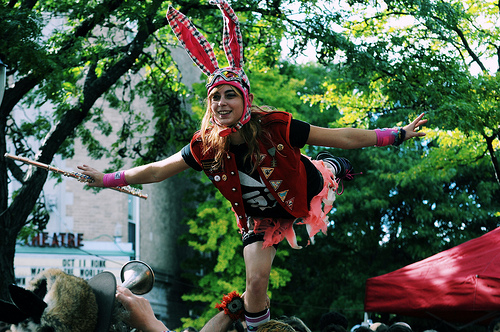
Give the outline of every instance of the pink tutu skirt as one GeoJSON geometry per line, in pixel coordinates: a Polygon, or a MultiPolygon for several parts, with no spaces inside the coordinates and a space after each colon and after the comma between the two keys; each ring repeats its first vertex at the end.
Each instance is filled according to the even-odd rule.
{"type": "Polygon", "coordinates": [[[326,234],[328,222],[328,214],[332,208],[338,186],[334,176],[330,169],[326,167],[323,161],[319,160],[310,160],[320,172],[323,178],[323,187],[320,193],[313,197],[310,203],[309,215],[296,219],[262,218],[253,218],[254,224],[254,232],[257,234],[264,233],[264,239],[263,248],[271,246],[280,242],[286,238],[290,246],[295,249],[301,249],[302,247],[298,245],[296,236],[293,225],[305,225],[308,233],[309,239],[308,243],[314,243],[314,236],[319,232],[326,234]]]}

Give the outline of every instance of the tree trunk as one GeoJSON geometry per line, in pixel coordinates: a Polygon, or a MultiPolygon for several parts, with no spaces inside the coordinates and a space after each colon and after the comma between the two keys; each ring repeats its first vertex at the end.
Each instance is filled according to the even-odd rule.
{"type": "MultiPolygon", "coordinates": [[[[0,258],[0,269],[1,273],[0,282],[0,299],[7,301],[10,301],[10,296],[8,292],[8,285],[15,283],[14,266],[14,260],[17,231],[14,235],[14,231],[8,229],[4,229],[1,233],[0,250],[1,253],[0,258]]],[[[0,224],[4,224],[6,222],[4,216],[0,217],[0,224]]]]}
{"type": "MultiPolygon", "coordinates": [[[[1,275],[0,282],[0,298],[6,300],[10,299],[7,288],[9,284],[15,283],[14,264],[15,247],[18,233],[24,226],[39,196],[47,177],[47,171],[38,168],[23,185],[17,196],[13,200],[9,207],[2,211],[0,215],[0,232],[1,236],[0,247],[0,271],[1,275]]],[[[6,192],[2,191],[1,204],[6,205],[8,198],[6,192]]]]}
{"type": "MultiPolygon", "coordinates": [[[[157,29],[162,26],[154,26],[150,23],[143,26],[127,54],[98,78],[95,73],[96,63],[91,66],[85,81],[83,97],[81,103],[67,110],[40,148],[38,161],[49,164],[66,139],[74,134],[75,130],[82,122],[95,102],[133,66],[136,60],[142,52],[146,39],[157,29]]],[[[18,233],[25,224],[41,192],[47,176],[47,170],[33,169],[33,172],[23,184],[21,189],[10,205],[9,200],[7,166],[6,160],[0,160],[0,233],[2,237],[0,244],[0,295],[2,299],[9,299],[7,286],[15,282],[14,269],[14,262],[15,246],[18,233]]],[[[0,109],[0,147],[1,159],[7,150],[6,132],[7,126],[7,118],[16,103],[6,95],[0,109]]],[[[12,89],[18,101],[40,81],[33,78],[18,82],[12,89]]]]}

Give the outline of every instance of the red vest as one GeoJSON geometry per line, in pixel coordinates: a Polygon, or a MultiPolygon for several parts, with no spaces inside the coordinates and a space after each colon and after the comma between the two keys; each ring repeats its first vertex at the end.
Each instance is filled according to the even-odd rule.
{"type": "MultiPolygon", "coordinates": [[[[259,140],[259,148],[261,156],[257,170],[266,186],[280,205],[292,215],[297,218],[308,216],[307,191],[307,179],[305,167],[300,160],[301,154],[299,148],[291,146],[289,138],[290,132],[291,113],[278,112],[265,113],[260,119],[263,130],[271,135],[271,142],[263,142],[259,140]]],[[[215,152],[211,149],[206,153],[202,154],[202,143],[200,134],[198,131],[193,137],[190,145],[192,154],[205,173],[225,198],[231,202],[234,211],[240,228],[247,229],[246,214],[244,209],[239,177],[234,154],[230,152],[225,154],[222,167],[218,169],[211,169],[214,160],[215,152]]]]}

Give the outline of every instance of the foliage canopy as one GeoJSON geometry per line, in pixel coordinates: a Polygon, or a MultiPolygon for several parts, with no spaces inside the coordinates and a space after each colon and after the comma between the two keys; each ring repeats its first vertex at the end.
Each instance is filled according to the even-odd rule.
{"type": "MultiPolygon", "coordinates": [[[[500,216],[499,143],[500,124],[499,99],[500,76],[499,3],[491,1],[435,1],[425,0],[365,1],[242,1],[231,3],[242,23],[247,69],[258,104],[267,104],[293,113],[295,117],[320,126],[348,126],[370,129],[400,125],[424,111],[430,119],[426,138],[395,147],[332,152],[349,158],[361,175],[344,184],[346,191],[337,199],[328,235],[317,237],[316,244],[296,253],[281,245],[272,276],[270,291],[273,314],[299,315],[313,328],[321,313],[331,310],[343,311],[354,325],[361,317],[365,278],[387,272],[497,228],[500,216]],[[312,44],[317,53],[318,64],[298,65],[282,58],[282,38],[287,38],[290,50],[287,56],[293,58],[312,44]]],[[[189,140],[198,120],[185,110],[190,96],[169,51],[175,42],[165,18],[167,3],[159,0],[137,1],[116,0],[96,1],[4,1],[0,2],[0,59],[8,65],[8,88],[0,108],[0,155],[8,151],[49,163],[57,155],[70,159],[75,138],[81,138],[92,157],[115,156],[114,168],[122,167],[124,158],[134,158],[139,165],[163,157],[189,140]],[[117,134],[105,116],[106,106],[119,110],[122,117],[117,134]],[[134,100],[144,97],[153,111],[153,117],[133,107],[134,100]],[[96,132],[116,136],[116,143],[105,147],[94,137],[96,132]],[[29,110],[26,119],[14,117],[14,109],[29,110]]],[[[186,318],[183,323],[200,327],[214,312],[212,308],[222,293],[236,289],[244,292],[244,271],[237,234],[235,226],[228,204],[203,182],[195,195],[201,199],[197,213],[189,217],[190,232],[185,238],[196,250],[200,259],[186,263],[186,272],[203,270],[203,275],[185,273],[196,287],[184,299],[195,302],[198,318],[186,318]]],[[[0,163],[0,268],[0,291],[14,280],[13,267],[15,239],[26,224],[42,230],[47,219],[40,194],[47,174],[39,170],[29,174],[12,162],[2,159],[0,163]],[[8,192],[9,174],[23,185],[14,194],[8,192]]],[[[192,18],[213,45],[220,45],[221,20],[219,11],[205,1],[187,0],[170,3],[192,18]]],[[[202,113],[204,108],[195,102],[205,97],[203,85],[195,87],[194,114],[202,113]]],[[[320,149],[306,146],[303,152],[313,157],[320,149]]]]}

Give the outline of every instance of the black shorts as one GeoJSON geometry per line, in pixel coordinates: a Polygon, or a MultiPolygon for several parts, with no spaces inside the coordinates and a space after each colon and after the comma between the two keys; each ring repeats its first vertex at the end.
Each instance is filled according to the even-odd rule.
{"type": "MultiPolygon", "coordinates": [[[[247,247],[246,246],[255,242],[261,241],[262,243],[264,240],[264,234],[262,233],[257,234],[252,230],[248,232],[243,232],[242,235],[243,247],[247,247]]],[[[272,246],[277,250],[279,243],[277,243],[272,246]]]]}

